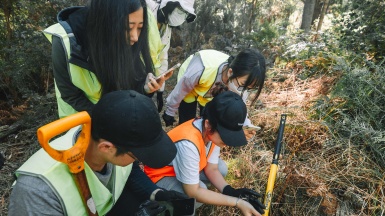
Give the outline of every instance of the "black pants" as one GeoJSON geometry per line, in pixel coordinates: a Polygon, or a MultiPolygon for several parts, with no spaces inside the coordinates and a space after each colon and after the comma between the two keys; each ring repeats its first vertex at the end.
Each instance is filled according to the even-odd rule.
{"type": "Polygon", "coordinates": [[[135,212],[139,211],[139,206],[142,202],[146,201],[141,199],[136,196],[126,187],[125,187],[121,195],[118,199],[116,203],[108,213],[107,216],[134,216],[135,212]]]}
{"type": "Polygon", "coordinates": [[[107,216],[128,216],[135,215],[133,214],[139,210],[139,205],[143,202],[150,197],[147,195],[157,188],[141,169],[138,162],[134,161],[131,172],[129,178],[128,178],[121,194],[112,209],[108,212],[107,216]]]}
{"type": "MultiPolygon", "coordinates": [[[[182,100],[178,109],[179,117],[179,124],[181,124],[196,117],[197,111],[197,107],[198,103],[199,102],[195,101],[191,103],[186,103],[186,102],[182,100]]],[[[199,105],[200,113],[199,111],[199,116],[202,114],[204,106],[199,105]]]]}

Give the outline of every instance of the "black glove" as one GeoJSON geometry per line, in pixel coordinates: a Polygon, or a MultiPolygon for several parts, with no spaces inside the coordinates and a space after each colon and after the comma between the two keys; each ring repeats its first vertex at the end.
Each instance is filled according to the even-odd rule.
{"type": "Polygon", "coordinates": [[[187,199],[190,198],[186,195],[182,193],[173,190],[167,191],[169,190],[159,190],[155,195],[155,200],[158,201],[167,201],[183,199],[187,199]]]}
{"type": "Polygon", "coordinates": [[[163,99],[163,93],[162,91],[158,91],[157,94],[157,103],[158,113],[160,113],[162,109],[164,104],[163,99]]]}
{"type": "Polygon", "coordinates": [[[162,205],[159,205],[159,203],[154,201],[146,200],[146,201],[142,203],[139,207],[139,209],[135,214],[135,216],[155,216],[162,212],[166,210],[166,207],[162,205]]]}
{"type": "Polygon", "coordinates": [[[246,188],[235,189],[229,185],[228,185],[226,186],[225,186],[222,193],[229,196],[244,198],[261,214],[263,214],[266,207],[260,202],[258,198],[262,197],[261,196],[260,194],[250,189],[246,188]]]}
{"type": "Polygon", "coordinates": [[[175,120],[173,116],[170,116],[165,113],[162,115],[162,117],[164,121],[166,126],[170,126],[174,124],[173,123],[175,122],[175,120]]]}

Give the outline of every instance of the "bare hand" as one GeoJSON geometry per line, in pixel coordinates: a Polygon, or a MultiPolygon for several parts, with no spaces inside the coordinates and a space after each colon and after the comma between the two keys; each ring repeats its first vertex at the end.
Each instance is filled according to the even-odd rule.
{"type": "Polygon", "coordinates": [[[155,77],[152,73],[148,73],[145,83],[144,88],[145,93],[149,94],[154,92],[161,88],[165,80],[164,76],[162,76],[158,79],[155,79],[155,77]]]}
{"type": "Polygon", "coordinates": [[[241,198],[238,202],[237,206],[241,211],[244,216],[261,216],[261,214],[255,209],[254,208],[251,204],[246,201],[242,199],[241,198]]]}
{"type": "Polygon", "coordinates": [[[145,93],[149,94],[154,92],[160,89],[165,81],[171,77],[173,73],[173,71],[171,72],[161,76],[157,79],[155,79],[155,77],[152,73],[148,73],[147,77],[146,78],[145,85],[144,87],[145,93]]]}
{"type": "Polygon", "coordinates": [[[173,73],[174,69],[173,71],[172,69],[172,71],[164,75],[163,75],[166,81],[167,80],[173,75],[173,73]]]}
{"type": "Polygon", "coordinates": [[[248,130],[244,129],[244,133],[246,138],[248,141],[252,139],[255,135],[256,133],[256,131],[252,130],[248,130]]]}

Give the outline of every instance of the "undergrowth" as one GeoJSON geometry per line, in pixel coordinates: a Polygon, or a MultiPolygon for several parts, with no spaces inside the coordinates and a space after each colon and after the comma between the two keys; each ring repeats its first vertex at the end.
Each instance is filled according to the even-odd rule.
{"type": "MultiPolygon", "coordinates": [[[[281,152],[279,171],[276,179],[270,215],[385,215],[385,130],[385,112],[383,108],[385,104],[385,72],[383,66],[370,64],[364,59],[346,58],[328,53],[327,59],[322,51],[318,56],[286,62],[286,66],[273,68],[269,71],[264,90],[257,107],[248,109],[252,122],[262,128],[246,146],[239,149],[229,148],[223,151],[222,156],[229,165],[228,182],[235,187],[249,187],[264,195],[273,154],[274,144],[276,138],[280,114],[287,112],[288,116],[284,136],[284,148],[281,152]]],[[[198,215],[242,215],[236,208],[203,205],[198,211],[198,215]]]]}

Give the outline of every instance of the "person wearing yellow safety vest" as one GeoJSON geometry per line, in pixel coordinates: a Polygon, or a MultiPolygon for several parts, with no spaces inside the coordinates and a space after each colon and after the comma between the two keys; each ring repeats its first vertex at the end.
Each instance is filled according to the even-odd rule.
{"type": "Polygon", "coordinates": [[[168,132],[169,136],[175,144],[177,148],[177,154],[174,160],[169,165],[162,168],[152,168],[146,165],[144,170],[151,180],[160,187],[173,190],[184,193],[191,197],[195,198],[199,204],[195,206],[198,207],[203,203],[213,205],[234,206],[239,208],[244,215],[259,215],[263,213],[264,207],[259,200],[260,194],[252,190],[244,188],[236,189],[232,188],[225,180],[223,174],[223,169],[227,169],[226,165],[220,164],[219,154],[222,147],[226,146],[237,147],[248,144],[242,129],[243,123],[247,113],[246,105],[243,102],[241,97],[235,93],[230,91],[226,91],[215,96],[213,100],[207,103],[203,110],[201,118],[197,118],[187,121],[168,132]],[[220,193],[208,190],[205,181],[212,184],[220,193]],[[248,201],[241,199],[248,197],[248,201]]]}
{"type": "MultiPolygon", "coordinates": [[[[215,87],[215,83],[221,83],[225,85],[232,91],[241,96],[246,103],[250,91],[256,91],[251,101],[251,106],[255,103],[263,87],[266,69],[264,56],[256,50],[249,48],[240,52],[235,58],[219,51],[213,50],[201,50],[190,56],[181,66],[178,73],[178,81],[175,87],[166,100],[166,110],[162,116],[167,126],[172,125],[175,121],[174,117],[177,110],[179,114],[179,124],[194,118],[196,115],[197,103],[200,107],[200,111],[213,98],[211,92],[215,87]]],[[[255,127],[247,117],[244,124],[244,126],[255,127]]]]}
{"type": "MultiPolygon", "coordinates": [[[[147,215],[155,215],[166,210],[165,206],[159,205],[158,201],[168,201],[187,198],[184,194],[173,191],[164,190],[155,185],[142,171],[135,160],[139,160],[150,167],[160,168],[170,163],[176,155],[176,147],[162,128],[161,122],[155,106],[151,99],[132,90],[110,92],[103,96],[95,106],[91,116],[91,138],[85,154],[85,173],[96,208],[99,215],[147,215]],[[140,205],[143,201],[148,205],[140,205]]],[[[56,161],[47,154],[44,150],[40,149],[16,171],[17,181],[12,190],[8,212],[10,216],[31,215],[87,215],[87,212],[73,178],[66,164],[56,161]]],[[[68,149],[75,143],[81,130],[79,126],[68,131],[65,135],[54,140],[50,145],[56,149],[68,149]]]]}
{"type": "MultiPolygon", "coordinates": [[[[168,68],[168,51],[170,47],[171,36],[172,34],[172,29],[181,26],[185,21],[189,23],[194,21],[196,17],[194,10],[194,4],[195,0],[146,0],[147,6],[154,16],[157,21],[159,32],[161,39],[162,43],[164,47],[159,55],[159,59],[161,63],[159,70],[160,73],[165,72],[168,68]]],[[[161,112],[163,105],[163,93],[165,85],[165,83],[157,92],[157,99],[158,111],[161,112]]]]}
{"type": "Polygon", "coordinates": [[[163,48],[160,38],[155,19],[152,14],[148,11],[144,0],[111,0],[107,1],[101,0],[94,0],[84,7],[73,7],[62,10],[57,17],[58,22],[44,30],[44,34],[52,44],[52,57],[56,96],[57,97],[59,117],[64,117],[80,111],[86,111],[91,113],[93,107],[103,94],[116,90],[131,89],[150,96],[161,87],[165,80],[171,75],[155,80],[152,71],[156,74],[160,64],[158,56],[163,48]]]}

